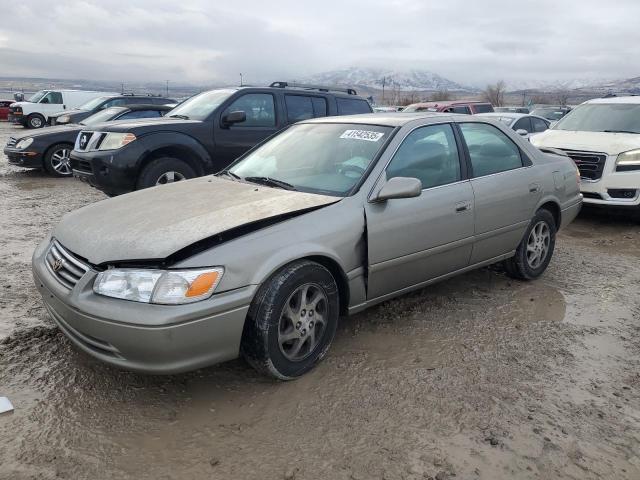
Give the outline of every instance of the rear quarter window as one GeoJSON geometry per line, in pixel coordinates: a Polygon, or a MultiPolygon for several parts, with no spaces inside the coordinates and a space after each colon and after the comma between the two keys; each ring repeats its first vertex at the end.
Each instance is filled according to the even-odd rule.
{"type": "Polygon", "coordinates": [[[336,98],[338,114],[341,115],[347,115],[367,113],[371,113],[372,110],[369,104],[366,100],[360,99],[342,98],[338,97],[336,98]]]}
{"type": "Polygon", "coordinates": [[[493,112],[494,110],[491,104],[475,104],[474,107],[475,113],[486,113],[493,112]]]}

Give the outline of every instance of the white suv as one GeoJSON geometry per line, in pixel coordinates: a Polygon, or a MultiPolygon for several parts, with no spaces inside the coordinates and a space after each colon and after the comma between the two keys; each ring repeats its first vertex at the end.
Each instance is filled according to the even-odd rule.
{"type": "Polygon", "coordinates": [[[573,110],[554,125],[551,129],[531,137],[531,143],[541,149],[550,148],[563,150],[576,163],[581,175],[581,189],[585,204],[596,204],[623,207],[636,207],[640,205],[640,97],[628,96],[596,99],[585,102],[573,110]]]}

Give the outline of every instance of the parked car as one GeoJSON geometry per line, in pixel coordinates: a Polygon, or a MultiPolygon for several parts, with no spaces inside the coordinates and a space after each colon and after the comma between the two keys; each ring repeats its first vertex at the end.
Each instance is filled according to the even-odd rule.
{"type": "Polygon", "coordinates": [[[79,124],[68,124],[56,126],[29,132],[22,135],[10,137],[4,149],[9,163],[20,167],[44,169],[52,175],[63,177],[72,175],[70,160],[70,154],[79,132],[88,126],[97,125],[107,121],[140,119],[145,118],[157,118],[170,111],[170,107],[159,105],[131,105],[120,107],[111,107],[100,111],[85,119],[79,124]]]}
{"type": "Polygon", "coordinates": [[[164,120],[120,124],[85,130],[79,136],[71,156],[74,175],[110,195],[116,195],[161,184],[187,179],[219,171],[253,146],[290,124],[302,120],[330,115],[348,115],[373,111],[366,99],[359,97],[353,89],[337,90],[326,87],[294,86],[283,82],[275,82],[269,87],[226,88],[208,91],[190,98],[168,113],[164,120]]]}
{"type": "Polygon", "coordinates": [[[519,113],[497,112],[491,113],[481,114],[481,116],[502,122],[507,126],[513,129],[517,133],[525,138],[529,139],[530,135],[545,131],[550,127],[550,122],[546,119],[533,115],[519,113]]]}
{"type": "Polygon", "coordinates": [[[177,104],[175,100],[161,96],[149,95],[143,95],[123,94],[121,95],[112,95],[95,98],[76,108],[60,112],[50,115],[49,122],[52,125],[74,123],[78,123],[97,112],[110,107],[133,105],[172,105],[177,104]]]}
{"type": "Polygon", "coordinates": [[[0,120],[8,120],[8,116],[10,111],[10,105],[15,102],[13,101],[15,100],[0,100],[0,120]]]}
{"type": "Polygon", "coordinates": [[[571,111],[571,108],[566,106],[544,106],[542,107],[537,107],[531,111],[531,114],[542,117],[550,121],[552,125],[558,121],[571,111]]]}
{"type": "Polygon", "coordinates": [[[400,106],[374,106],[373,109],[374,113],[383,113],[398,112],[403,111],[404,107],[400,106]]]}
{"type": "Polygon", "coordinates": [[[522,113],[525,114],[531,113],[528,107],[518,106],[506,106],[502,107],[494,107],[494,111],[497,112],[522,113]]]}
{"type": "Polygon", "coordinates": [[[571,222],[581,207],[577,169],[568,157],[542,153],[508,128],[479,117],[435,114],[374,114],[304,120],[254,148],[218,175],[157,187],[98,202],[68,214],[33,253],[34,279],[48,310],[60,329],[82,350],[106,362],[126,369],[165,374],[191,370],[244,355],[256,369],[283,380],[302,376],[327,354],[340,317],[463,272],[502,261],[509,275],[526,280],[540,277],[552,258],[557,230],[571,222]]]}
{"type": "Polygon", "coordinates": [[[463,114],[475,114],[493,112],[494,110],[492,105],[488,102],[466,101],[442,101],[438,102],[427,102],[411,104],[404,109],[403,112],[421,112],[425,111],[430,112],[439,112],[463,114]]]}
{"type": "Polygon", "coordinates": [[[632,207],[638,211],[640,204],[640,97],[628,96],[596,99],[585,102],[577,107],[555,124],[554,128],[531,138],[532,144],[543,149],[560,149],[573,159],[579,170],[582,178],[581,189],[586,204],[619,207],[632,207]]]}
{"type": "Polygon", "coordinates": [[[47,123],[49,116],[62,110],[72,109],[84,104],[90,100],[102,96],[114,94],[113,92],[103,92],[76,90],[41,90],[36,93],[26,101],[19,101],[12,104],[10,108],[9,120],[14,123],[23,125],[28,128],[39,128],[44,127],[47,123]]]}

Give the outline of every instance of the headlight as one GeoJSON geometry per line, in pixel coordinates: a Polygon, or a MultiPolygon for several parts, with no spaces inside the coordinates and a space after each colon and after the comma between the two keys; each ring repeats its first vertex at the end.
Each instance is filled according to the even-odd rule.
{"type": "Polygon", "coordinates": [[[111,150],[118,149],[136,140],[136,136],[131,133],[107,133],[106,135],[99,145],[98,150],[111,150]]]}
{"type": "Polygon", "coordinates": [[[70,115],[63,115],[56,118],[56,123],[62,124],[65,123],[69,123],[71,118],[70,115]]]}
{"type": "Polygon", "coordinates": [[[628,169],[636,169],[640,168],[640,149],[621,153],[618,156],[616,162],[617,167],[632,167],[628,169]]]}
{"type": "Polygon", "coordinates": [[[33,142],[33,138],[24,138],[16,143],[15,148],[20,149],[24,149],[30,146],[33,142]]]}
{"type": "Polygon", "coordinates": [[[224,270],[221,266],[207,269],[187,270],[118,269],[110,269],[98,274],[93,287],[95,293],[106,296],[146,303],[174,305],[196,302],[210,297],[221,280],[224,270]]]}

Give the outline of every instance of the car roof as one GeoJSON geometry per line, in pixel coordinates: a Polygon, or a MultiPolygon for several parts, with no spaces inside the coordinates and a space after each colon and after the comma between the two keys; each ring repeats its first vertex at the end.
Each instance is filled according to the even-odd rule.
{"type": "Polygon", "coordinates": [[[640,104],[640,96],[620,96],[617,97],[600,98],[589,100],[583,103],[590,104],[640,104]]]}
{"type": "Polygon", "coordinates": [[[410,106],[429,107],[450,106],[457,105],[486,104],[490,103],[486,101],[477,101],[455,100],[451,100],[449,101],[444,101],[424,102],[420,102],[409,105],[410,106]]]}
{"type": "Polygon", "coordinates": [[[478,114],[478,116],[489,117],[498,117],[518,119],[523,117],[532,116],[532,115],[524,113],[508,112],[486,112],[488,113],[484,113],[478,114]]]}
{"type": "MultiPolygon", "coordinates": [[[[373,113],[353,115],[326,117],[322,117],[306,120],[299,123],[337,123],[352,124],[375,125],[395,127],[404,125],[415,120],[426,119],[451,119],[452,115],[447,113],[433,112],[413,112],[409,113],[399,112],[380,112],[378,113],[373,113]]],[[[473,115],[455,114],[456,119],[465,117],[473,119],[473,115]]]]}

